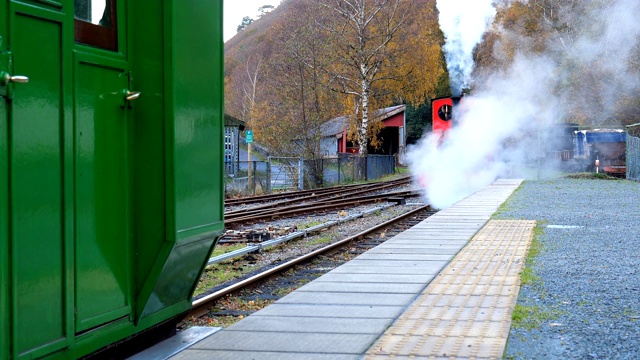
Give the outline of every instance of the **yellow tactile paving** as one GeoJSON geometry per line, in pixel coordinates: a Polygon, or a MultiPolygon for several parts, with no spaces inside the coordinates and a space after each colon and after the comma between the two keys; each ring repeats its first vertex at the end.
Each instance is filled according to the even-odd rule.
{"type": "Polygon", "coordinates": [[[501,359],[511,324],[511,315],[515,306],[520,285],[519,275],[524,265],[525,256],[533,235],[534,221],[514,220],[494,220],[487,223],[429,285],[409,308],[378,340],[365,355],[364,359],[501,359]]]}

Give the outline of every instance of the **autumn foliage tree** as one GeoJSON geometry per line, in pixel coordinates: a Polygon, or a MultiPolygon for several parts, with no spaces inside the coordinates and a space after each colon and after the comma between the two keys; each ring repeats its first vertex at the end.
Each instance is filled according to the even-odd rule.
{"type": "Polygon", "coordinates": [[[278,49],[269,60],[270,77],[263,90],[260,116],[261,124],[257,125],[260,129],[261,139],[276,153],[286,155],[301,155],[306,158],[318,158],[322,156],[320,146],[322,124],[343,111],[338,95],[323,85],[326,80],[321,70],[330,62],[326,39],[316,33],[313,23],[309,22],[311,8],[309,2],[299,1],[291,4],[290,17],[272,27],[272,38],[278,49]]]}
{"type": "Polygon", "coordinates": [[[334,60],[330,66],[322,69],[330,78],[329,87],[348,96],[354,106],[359,119],[357,127],[359,154],[366,155],[368,144],[371,99],[375,97],[374,88],[377,82],[391,79],[397,75],[386,69],[394,67],[393,62],[399,47],[393,44],[408,15],[410,8],[411,0],[315,0],[321,9],[327,12],[319,21],[316,17],[318,28],[332,44],[331,49],[334,60]]]}
{"type": "Polygon", "coordinates": [[[621,125],[637,122],[640,105],[637,94],[639,86],[637,81],[630,83],[629,78],[638,78],[639,71],[637,64],[640,54],[632,50],[640,45],[637,27],[623,27],[625,23],[629,24],[628,14],[637,13],[640,9],[637,2],[624,2],[612,0],[592,1],[572,1],[538,0],[519,1],[504,0],[498,1],[497,14],[493,28],[484,35],[483,41],[476,49],[475,55],[476,69],[474,76],[480,80],[508,68],[516,56],[535,57],[544,57],[555,64],[555,76],[557,80],[550,94],[560,99],[566,116],[557,121],[574,122],[588,126],[621,125]]]}
{"type": "Polygon", "coordinates": [[[285,0],[277,9],[254,22],[248,30],[240,33],[227,43],[225,79],[226,111],[239,118],[250,121],[256,141],[268,147],[272,154],[310,158],[321,157],[320,143],[323,123],[338,116],[347,115],[353,120],[353,141],[359,143],[361,154],[366,154],[368,138],[375,146],[377,132],[381,127],[372,110],[397,104],[408,103],[418,107],[436,95],[447,75],[441,49],[443,38],[438,26],[438,16],[434,0],[347,0],[341,1],[319,0],[285,0]]]}

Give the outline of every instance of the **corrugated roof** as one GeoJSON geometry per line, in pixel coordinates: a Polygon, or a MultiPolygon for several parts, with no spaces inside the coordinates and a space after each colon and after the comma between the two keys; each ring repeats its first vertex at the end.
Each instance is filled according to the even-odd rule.
{"type": "MultiPolygon", "coordinates": [[[[349,117],[341,116],[328,121],[323,124],[321,128],[322,136],[327,137],[335,136],[339,134],[343,133],[344,129],[349,129],[349,117]]],[[[406,110],[406,105],[398,105],[396,106],[388,107],[383,109],[379,109],[374,112],[374,116],[378,119],[383,121],[389,118],[406,110]]]]}
{"type": "Polygon", "coordinates": [[[246,126],[245,122],[225,113],[224,118],[224,125],[227,126],[238,127],[242,132],[246,126]]]}
{"type": "Polygon", "coordinates": [[[321,132],[323,137],[328,137],[343,133],[344,130],[349,128],[349,121],[350,121],[348,117],[343,116],[341,117],[335,118],[324,123],[321,127],[321,132]]]}

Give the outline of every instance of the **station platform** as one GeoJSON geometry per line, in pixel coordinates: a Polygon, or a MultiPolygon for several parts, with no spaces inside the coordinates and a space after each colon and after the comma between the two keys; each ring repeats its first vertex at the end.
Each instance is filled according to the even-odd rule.
{"type": "Polygon", "coordinates": [[[491,359],[502,358],[519,289],[519,274],[523,268],[527,250],[533,235],[534,221],[496,221],[489,218],[520,184],[522,180],[498,180],[489,186],[428,218],[417,225],[293,292],[269,306],[175,354],[165,355],[173,360],[188,359],[332,359],[448,359],[455,358],[491,359]]]}

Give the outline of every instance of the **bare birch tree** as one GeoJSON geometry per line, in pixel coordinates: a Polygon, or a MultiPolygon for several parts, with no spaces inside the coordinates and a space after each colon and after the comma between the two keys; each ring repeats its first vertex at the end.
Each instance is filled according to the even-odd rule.
{"type": "Polygon", "coordinates": [[[315,20],[321,30],[327,32],[330,36],[334,50],[335,60],[332,67],[323,69],[330,74],[332,81],[331,86],[335,90],[354,97],[354,108],[359,119],[358,132],[359,154],[366,155],[367,151],[371,112],[370,107],[371,101],[375,97],[374,86],[376,82],[390,79],[383,68],[387,66],[393,66],[392,60],[392,53],[398,49],[391,46],[397,33],[401,29],[409,11],[412,0],[316,0],[317,4],[329,12],[322,21],[315,20]]]}
{"type": "Polygon", "coordinates": [[[262,71],[263,57],[259,55],[254,57],[250,56],[247,60],[245,65],[244,82],[242,83],[243,101],[242,116],[243,120],[251,126],[251,124],[256,107],[258,91],[258,84],[262,71]]]}

